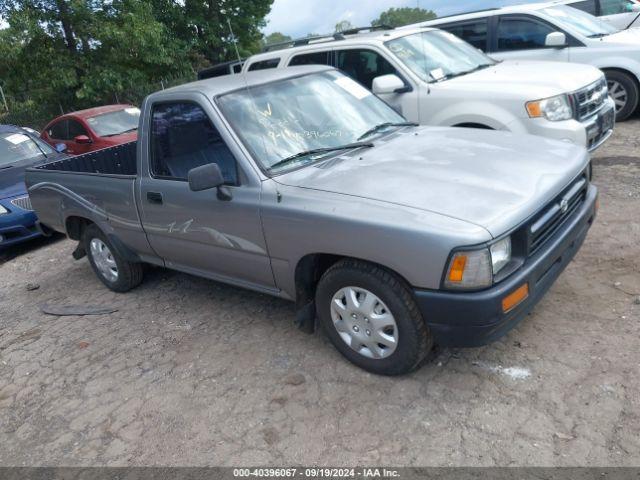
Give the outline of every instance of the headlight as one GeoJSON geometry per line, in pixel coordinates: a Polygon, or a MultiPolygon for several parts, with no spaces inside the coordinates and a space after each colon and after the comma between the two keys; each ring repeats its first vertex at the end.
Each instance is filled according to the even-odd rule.
{"type": "Polygon", "coordinates": [[[494,276],[504,268],[511,260],[511,238],[507,237],[487,247],[475,250],[461,251],[455,252],[451,259],[447,269],[444,285],[447,289],[467,290],[487,288],[492,285],[494,276]]]}
{"type": "Polygon", "coordinates": [[[4,206],[0,205],[0,215],[8,214],[9,212],[4,206]]]}
{"type": "Polygon", "coordinates": [[[551,98],[529,102],[526,105],[527,112],[531,118],[539,118],[543,117],[550,121],[561,121],[573,119],[573,110],[567,95],[560,95],[551,98]]]}

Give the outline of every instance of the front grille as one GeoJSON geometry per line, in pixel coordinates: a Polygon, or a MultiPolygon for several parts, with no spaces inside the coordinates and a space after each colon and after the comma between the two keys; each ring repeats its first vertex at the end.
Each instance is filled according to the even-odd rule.
{"type": "Polygon", "coordinates": [[[17,198],[11,201],[12,204],[17,207],[21,209],[31,211],[33,210],[29,196],[25,196],[23,197],[17,198]]]}
{"type": "Polygon", "coordinates": [[[591,116],[601,109],[605,103],[608,96],[608,89],[606,80],[604,78],[584,88],[573,94],[573,97],[576,109],[578,120],[582,121],[591,116]]]}
{"type": "Polygon", "coordinates": [[[534,255],[576,212],[585,200],[588,186],[588,181],[585,174],[576,180],[538,214],[531,223],[528,229],[528,249],[529,255],[534,255]]]}

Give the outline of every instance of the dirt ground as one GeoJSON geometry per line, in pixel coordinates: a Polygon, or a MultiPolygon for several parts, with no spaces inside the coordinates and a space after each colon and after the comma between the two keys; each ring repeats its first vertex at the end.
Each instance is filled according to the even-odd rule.
{"type": "Polygon", "coordinates": [[[0,271],[0,465],[302,465],[475,466],[640,466],[640,196],[640,119],[618,125],[615,137],[595,156],[595,181],[601,192],[601,213],[581,252],[530,317],[501,341],[481,349],[442,350],[433,361],[414,374],[400,378],[373,377],[344,361],[323,336],[303,334],[293,326],[294,308],[284,301],[161,269],[150,270],[142,287],[125,295],[113,294],[98,283],[86,260],[72,261],[73,242],[65,240],[43,241],[6,253],[0,271]],[[118,312],[99,316],[54,317],[42,314],[39,304],[76,304],[112,307],[118,312]]]}

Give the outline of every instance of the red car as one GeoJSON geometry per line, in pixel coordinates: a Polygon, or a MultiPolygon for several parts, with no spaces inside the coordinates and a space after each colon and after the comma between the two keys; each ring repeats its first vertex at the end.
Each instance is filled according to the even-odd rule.
{"type": "Polygon", "coordinates": [[[140,110],[132,105],[109,105],[65,114],[55,119],[49,123],[41,133],[41,138],[53,146],[59,151],[74,155],[81,154],[125,143],[136,140],[140,110]],[[66,145],[66,149],[60,145],[66,145]]]}

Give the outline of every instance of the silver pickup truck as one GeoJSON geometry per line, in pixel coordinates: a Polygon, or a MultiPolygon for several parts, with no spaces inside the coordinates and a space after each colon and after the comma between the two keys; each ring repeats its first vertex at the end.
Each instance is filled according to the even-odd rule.
{"type": "Polygon", "coordinates": [[[297,324],[311,333],[319,323],[340,352],[355,364],[376,374],[403,374],[419,366],[434,345],[465,347],[485,344],[504,335],[538,302],[578,251],[595,217],[597,190],[590,182],[590,161],[585,148],[537,137],[469,129],[419,127],[409,123],[362,86],[332,68],[315,66],[250,73],[201,81],[152,94],[144,102],[137,142],[31,168],[25,176],[32,202],[44,231],[56,230],[79,242],[74,258],[86,256],[99,279],[111,290],[123,293],[141,283],[145,264],[154,264],[292,300],[298,304],[297,324]]]}

